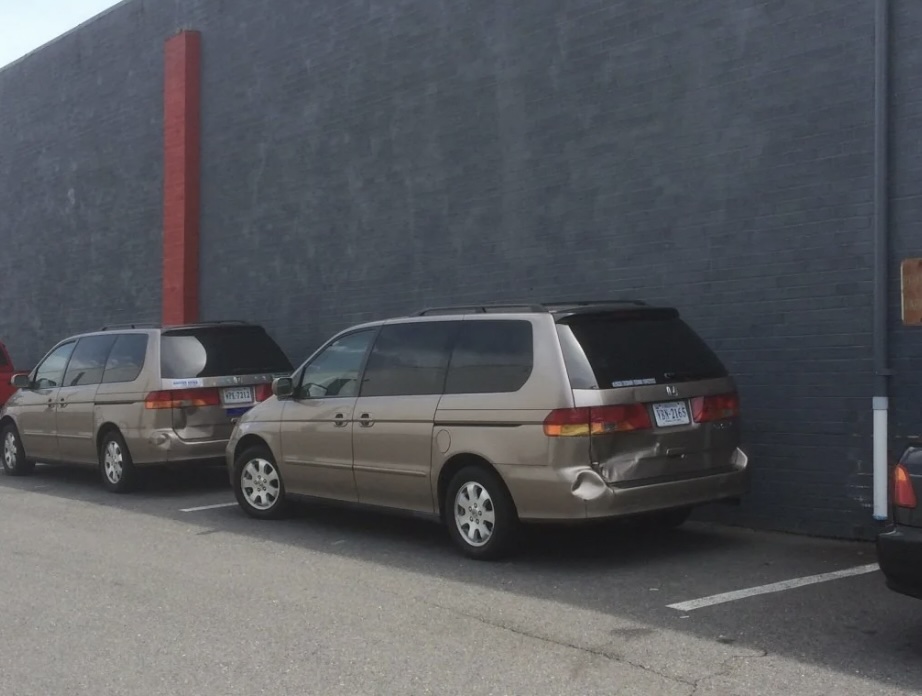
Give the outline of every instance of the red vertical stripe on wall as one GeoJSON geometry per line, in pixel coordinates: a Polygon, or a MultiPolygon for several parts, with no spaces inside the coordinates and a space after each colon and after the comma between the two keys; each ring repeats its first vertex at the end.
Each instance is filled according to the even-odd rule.
{"type": "Polygon", "coordinates": [[[199,312],[199,236],[200,202],[200,111],[201,37],[197,31],[184,31],[167,40],[165,47],[164,114],[164,172],[162,319],[164,324],[177,324],[197,321],[199,312]]]}

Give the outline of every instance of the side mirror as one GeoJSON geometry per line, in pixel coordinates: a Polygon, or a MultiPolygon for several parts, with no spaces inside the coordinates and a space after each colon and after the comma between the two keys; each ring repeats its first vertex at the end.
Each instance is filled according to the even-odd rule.
{"type": "Polygon", "coordinates": [[[272,383],[272,392],[280,400],[288,399],[292,398],[294,391],[294,383],[291,377],[275,378],[272,383]]]}
{"type": "Polygon", "coordinates": [[[29,389],[32,385],[30,377],[28,374],[18,373],[13,375],[10,382],[12,386],[18,389],[29,389]]]}

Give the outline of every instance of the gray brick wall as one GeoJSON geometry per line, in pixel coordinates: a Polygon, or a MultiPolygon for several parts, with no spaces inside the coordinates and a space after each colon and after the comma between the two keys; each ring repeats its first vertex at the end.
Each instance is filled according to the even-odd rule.
{"type": "MultiPolygon", "coordinates": [[[[0,328],[25,350],[49,340],[62,323],[77,328],[81,318],[156,314],[159,302],[160,46],[167,33],[183,25],[202,30],[204,51],[202,300],[204,318],[239,317],[263,322],[297,361],[343,325],[435,303],[629,295],[677,305],[738,374],[746,411],[746,439],[754,464],[754,492],[732,519],[768,527],[844,536],[869,534],[873,5],[865,0],[645,0],[387,0],[276,0],[257,11],[246,0],[193,0],[184,4],[134,0],[69,38],[0,74],[0,134],[14,125],[28,133],[28,143],[0,135],[0,182],[23,166],[33,174],[0,194],[0,228],[15,238],[2,283],[25,302],[19,316],[0,316],[0,328]],[[123,276],[76,291],[24,269],[28,243],[42,233],[46,246],[60,245],[68,213],[55,204],[61,177],[54,168],[70,161],[115,174],[88,177],[85,218],[123,276]],[[63,104],[85,117],[79,139],[65,128],[71,116],[47,111],[63,104]],[[15,216],[8,213],[12,200],[29,201],[15,216]],[[21,336],[24,318],[39,324],[21,336]],[[111,76],[98,86],[93,72],[111,76]]],[[[912,175],[922,164],[911,140],[919,119],[913,97],[922,13],[907,0],[898,0],[895,61],[898,188],[894,253],[921,252],[912,175]]],[[[922,375],[912,362],[922,333],[894,332],[896,433],[904,433],[917,418],[911,396],[922,375]]],[[[77,246],[70,251],[92,278],[105,277],[100,258],[77,246]]]]}
{"type": "Polygon", "coordinates": [[[31,367],[58,338],[110,322],[159,319],[161,290],[162,57],[160,48],[167,25],[147,13],[144,3],[129,3],[0,71],[0,339],[7,343],[17,367],[31,367]]]}

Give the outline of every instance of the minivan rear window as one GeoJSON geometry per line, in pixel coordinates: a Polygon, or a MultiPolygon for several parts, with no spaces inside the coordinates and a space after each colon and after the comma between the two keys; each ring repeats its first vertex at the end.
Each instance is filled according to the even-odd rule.
{"type": "Polygon", "coordinates": [[[599,389],[681,382],[725,377],[727,372],[720,360],[698,335],[673,312],[635,312],[570,317],[562,322],[569,328],[584,353],[599,389]]]}
{"type": "Polygon", "coordinates": [[[161,339],[161,376],[165,379],[180,379],[275,373],[290,373],[293,368],[288,358],[271,337],[260,326],[233,326],[193,327],[163,332],[161,339]]]}

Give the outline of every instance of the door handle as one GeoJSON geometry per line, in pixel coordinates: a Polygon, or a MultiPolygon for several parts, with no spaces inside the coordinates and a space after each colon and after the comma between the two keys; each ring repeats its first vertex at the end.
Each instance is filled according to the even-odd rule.
{"type": "Polygon", "coordinates": [[[334,427],[344,427],[348,424],[343,413],[339,413],[334,416],[334,427]]]}
{"type": "Polygon", "coordinates": [[[365,427],[371,427],[374,425],[374,421],[367,412],[360,415],[359,420],[360,426],[365,427]]]}

